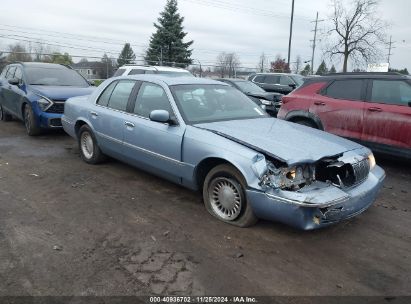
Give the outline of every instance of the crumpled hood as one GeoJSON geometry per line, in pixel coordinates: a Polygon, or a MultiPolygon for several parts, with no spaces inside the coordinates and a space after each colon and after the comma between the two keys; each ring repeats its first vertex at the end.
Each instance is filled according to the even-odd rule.
{"type": "Polygon", "coordinates": [[[80,87],[58,86],[46,86],[30,85],[30,88],[33,93],[41,95],[46,97],[52,100],[65,100],[72,97],[78,96],[89,95],[94,91],[95,87],[89,86],[91,87],[80,87]]]}
{"type": "Polygon", "coordinates": [[[334,135],[318,130],[293,123],[273,118],[258,118],[254,119],[238,120],[197,124],[194,126],[208,130],[235,141],[265,153],[283,161],[290,165],[303,162],[314,162],[325,157],[335,156],[351,150],[363,148],[361,145],[334,135]]]}

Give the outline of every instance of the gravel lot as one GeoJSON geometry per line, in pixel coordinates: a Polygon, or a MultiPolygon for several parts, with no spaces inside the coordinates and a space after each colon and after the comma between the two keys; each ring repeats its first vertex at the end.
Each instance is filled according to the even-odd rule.
{"type": "Polygon", "coordinates": [[[260,222],[254,227],[245,229],[237,228],[220,222],[208,215],[203,206],[200,195],[113,160],[98,166],[87,165],[80,160],[76,142],[61,132],[33,138],[26,136],[22,123],[14,121],[9,123],[0,123],[0,295],[145,295],[149,294],[208,295],[411,295],[411,164],[399,161],[377,159],[388,174],[385,186],[376,203],[366,212],[357,218],[323,230],[307,232],[298,231],[276,223],[260,222]]]}

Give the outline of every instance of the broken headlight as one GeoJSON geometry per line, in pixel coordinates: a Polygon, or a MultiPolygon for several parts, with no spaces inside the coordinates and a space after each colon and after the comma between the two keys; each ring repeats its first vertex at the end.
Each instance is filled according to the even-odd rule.
{"type": "Polygon", "coordinates": [[[311,183],[314,179],[314,172],[315,170],[313,166],[306,164],[304,164],[286,168],[276,168],[273,164],[268,162],[267,165],[268,170],[261,180],[261,185],[264,186],[280,189],[291,190],[298,190],[311,183]]]}

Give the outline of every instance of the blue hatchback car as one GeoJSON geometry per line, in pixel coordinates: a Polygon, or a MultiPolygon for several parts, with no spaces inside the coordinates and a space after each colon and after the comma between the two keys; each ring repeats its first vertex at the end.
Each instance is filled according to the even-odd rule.
{"type": "Polygon", "coordinates": [[[24,121],[27,132],[31,136],[40,134],[43,129],[58,128],[62,128],[61,117],[64,111],[65,101],[71,97],[86,95],[91,94],[94,89],[82,76],[68,66],[57,64],[27,62],[29,63],[17,63],[11,64],[5,67],[0,75],[0,120],[6,121],[10,120],[14,117],[24,121]]]}
{"type": "Polygon", "coordinates": [[[81,156],[86,163],[95,164],[101,161],[108,155],[192,189],[202,191],[206,209],[219,220],[241,227],[251,226],[258,218],[279,221],[303,229],[316,229],[356,216],[367,209],[375,200],[385,176],[384,170],[377,166],[370,150],[350,141],[321,131],[269,117],[251,100],[238,90],[224,83],[205,79],[178,77],[173,78],[156,75],[136,75],[105,80],[90,96],[72,98],[67,101],[62,123],[65,131],[78,141],[81,156]]]}

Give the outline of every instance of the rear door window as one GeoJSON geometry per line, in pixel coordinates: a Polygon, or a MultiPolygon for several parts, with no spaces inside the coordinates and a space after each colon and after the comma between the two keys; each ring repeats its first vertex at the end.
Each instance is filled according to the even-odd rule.
{"type": "Polygon", "coordinates": [[[122,80],[117,82],[117,84],[112,92],[107,106],[113,109],[122,111],[126,111],[128,102],[130,96],[134,86],[136,83],[136,81],[130,80],[122,80]]]}
{"type": "Polygon", "coordinates": [[[264,83],[269,84],[280,84],[280,76],[272,75],[266,75],[264,82],[264,83]]]}
{"type": "Polygon", "coordinates": [[[254,82],[263,83],[264,83],[264,80],[265,76],[263,75],[257,75],[253,80],[254,82]]]}
{"type": "Polygon", "coordinates": [[[411,85],[404,81],[386,80],[373,80],[373,83],[371,97],[371,102],[397,105],[406,106],[410,106],[411,102],[411,85]]]}
{"type": "Polygon", "coordinates": [[[332,98],[336,99],[355,100],[363,100],[362,96],[364,80],[360,79],[355,79],[353,80],[338,80],[334,81],[331,85],[329,85],[325,91],[325,95],[332,98]]]}

